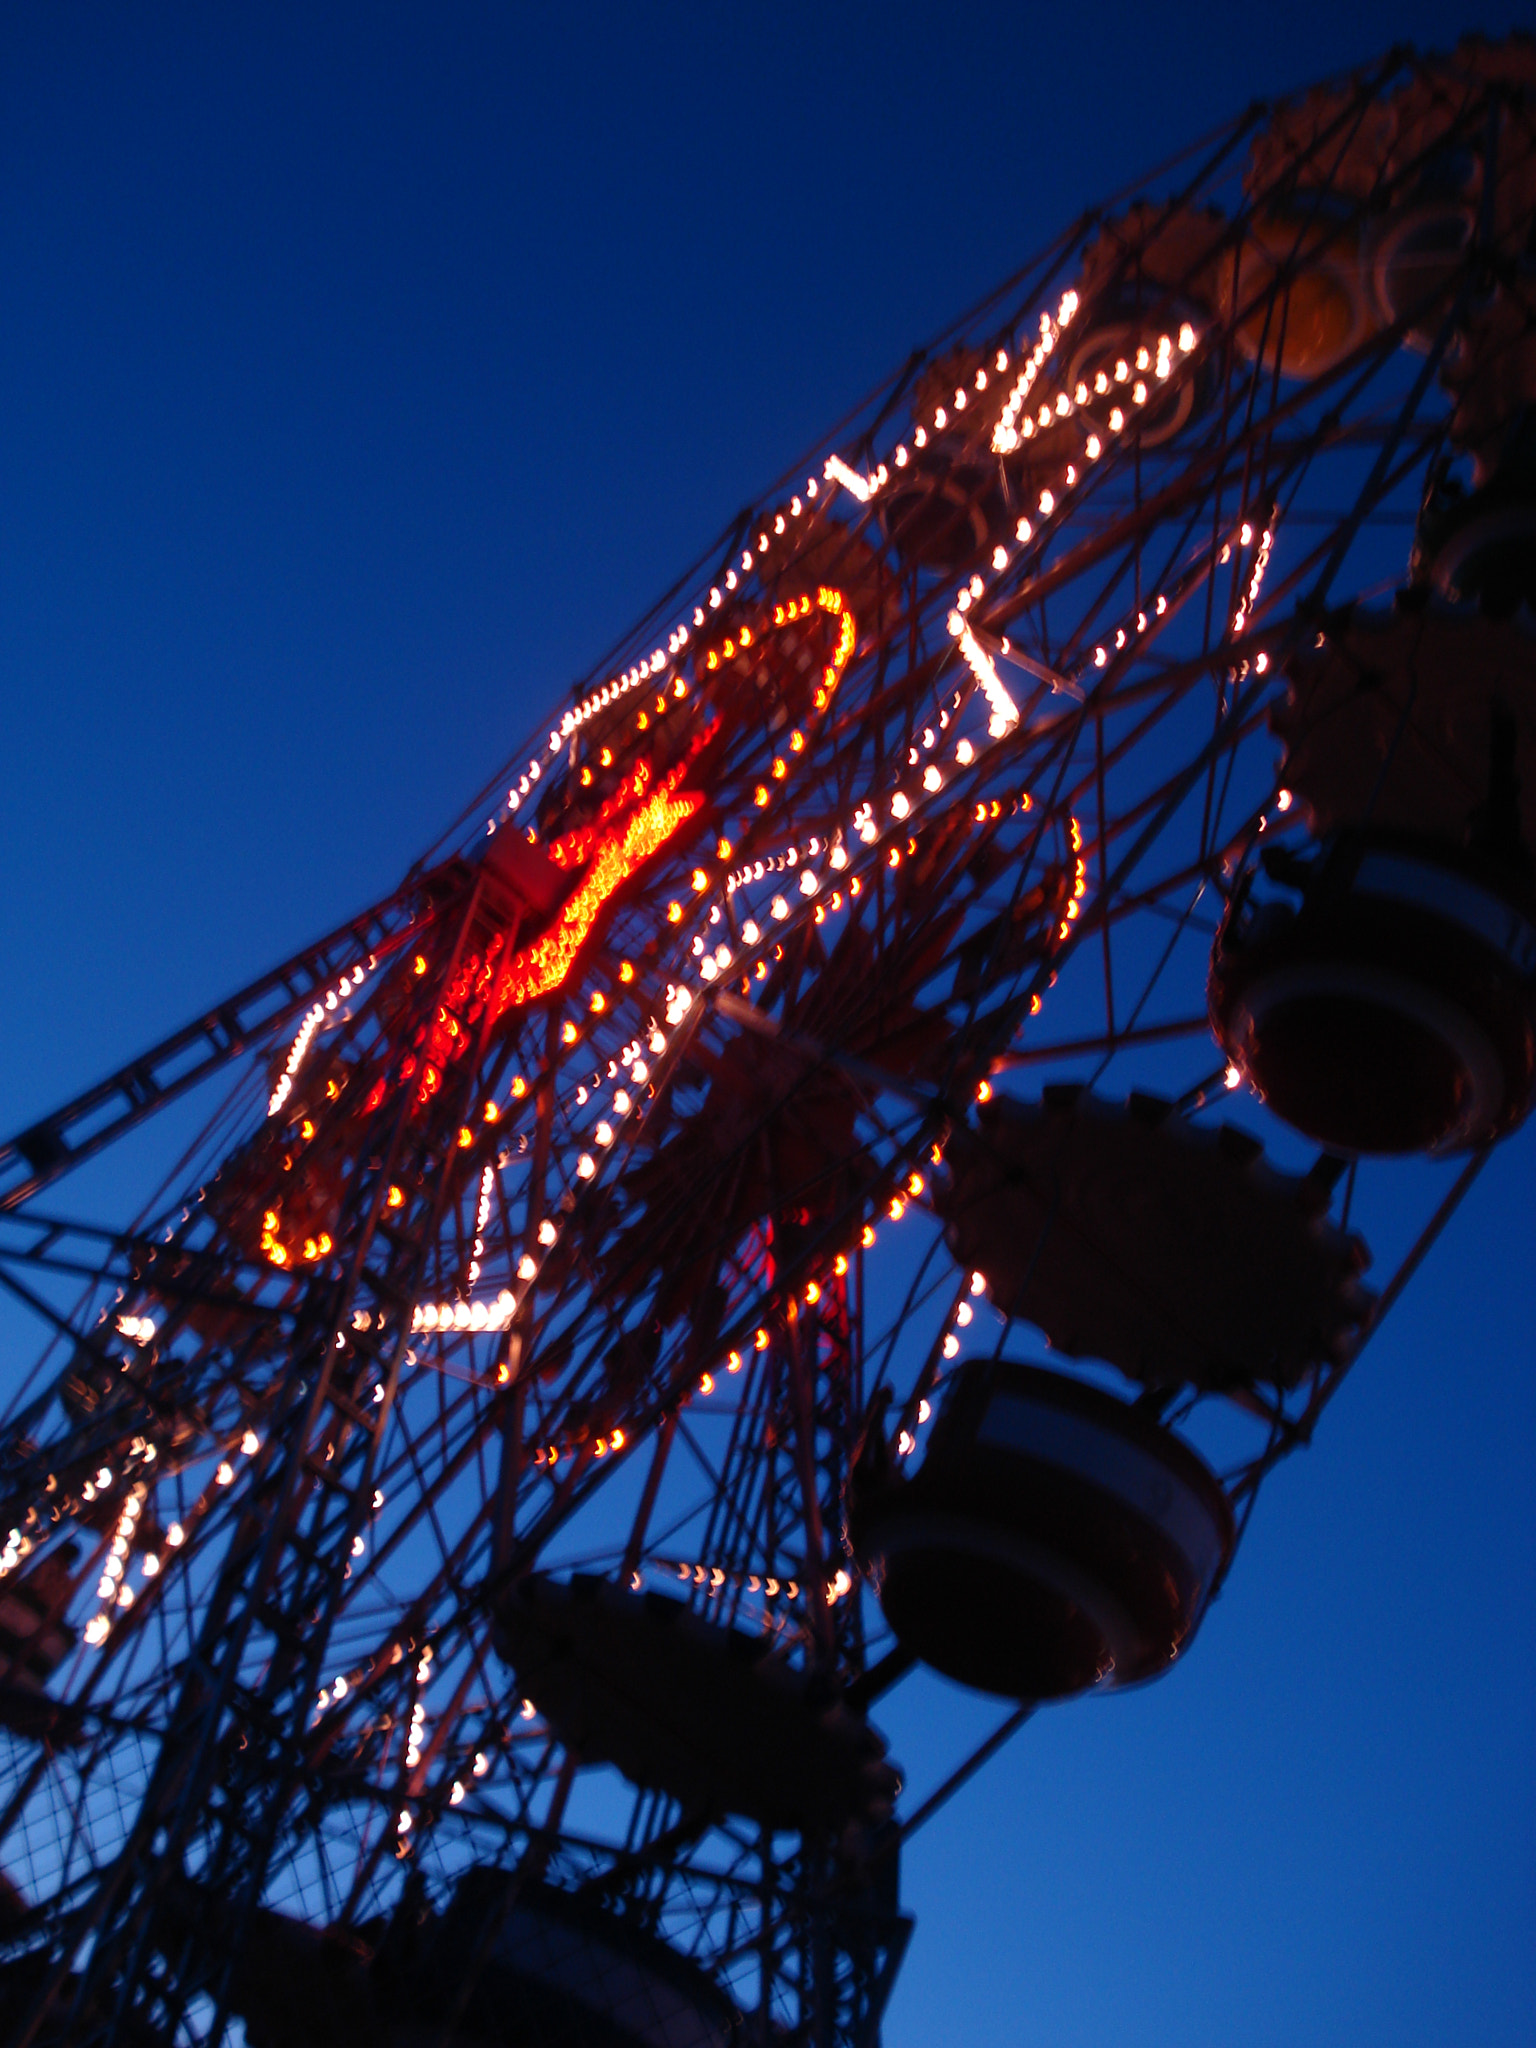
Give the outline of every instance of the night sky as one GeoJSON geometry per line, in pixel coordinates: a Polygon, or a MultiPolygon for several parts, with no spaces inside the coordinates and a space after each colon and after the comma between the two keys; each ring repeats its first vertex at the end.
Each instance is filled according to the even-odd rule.
{"type": "MultiPolygon", "coordinates": [[[[1444,47],[1473,22],[1502,33],[1518,11],[1379,4],[1216,10],[1089,5],[1041,11],[960,1],[940,7],[514,8],[10,6],[0,33],[0,647],[4,876],[0,897],[0,1126],[15,1130],[389,888],[548,709],[752,497],[929,335],[1092,204],[1245,105],[1408,40],[1444,47]]],[[[1192,1656],[1155,1689],[1044,1712],[915,1842],[902,1882],[919,1929],[887,2019],[886,2046],[1051,2044],[1528,2042],[1536,1989],[1536,1489],[1536,1261],[1529,1250],[1536,1139],[1506,1144],[1303,1455],[1270,1482],[1236,1569],[1192,1656]]],[[[919,1789],[997,1714],[935,1682],[904,1709],[892,1744],[919,1789]]],[[[18,1324],[4,1322],[3,1377],[28,1362],[18,1324]]]]}

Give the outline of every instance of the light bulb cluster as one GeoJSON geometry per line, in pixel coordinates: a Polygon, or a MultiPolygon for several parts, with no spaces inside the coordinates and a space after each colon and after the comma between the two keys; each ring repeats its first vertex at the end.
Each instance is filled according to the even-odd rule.
{"type": "MultiPolygon", "coordinates": [[[[1247,588],[1242,601],[1234,613],[1231,629],[1234,637],[1241,635],[1257,601],[1268,565],[1273,544],[1273,520],[1261,530],[1247,588]]],[[[1250,523],[1244,522],[1239,532],[1239,544],[1245,548],[1253,544],[1254,530],[1250,523]]],[[[1267,666],[1267,657],[1261,654],[1259,658],[1261,674],[1267,666]]]]}
{"type": "MultiPolygon", "coordinates": [[[[136,1562],[143,1580],[149,1583],[159,1578],[173,1556],[187,1548],[215,1502],[234,1483],[238,1475],[238,1461],[254,1458],[262,1446],[256,1431],[248,1427],[227,1445],[209,1482],[187,1513],[186,1522],[172,1521],[164,1531],[162,1547],[145,1549],[136,1559],[131,1555],[132,1539],[150,1488],[142,1483],[135,1485],[124,1503],[97,1589],[97,1597],[108,1604],[85,1625],[84,1640],[89,1647],[99,1647],[107,1641],[113,1625],[113,1609],[124,1610],[132,1607],[136,1596],[126,1577],[130,1565],[136,1562]]],[[[98,1493],[111,1483],[111,1473],[104,1469],[98,1493]]],[[[147,1447],[145,1456],[153,1456],[152,1447],[147,1447]]]]}
{"type": "Polygon", "coordinates": [[[802,1597],[799,1581],[758,1573],[746,1573],[720,1566],[658,1558],[652,1561],[654,1568],[675,1577],[678,1581],[702,1587],[711,1598],[717,1597],[728,1588],[761,1595],[770,1600],[781,1598],[793,1602],[802,1597]]]}
{"type": "MultiPolygon", "coordinates": [[[[975,1318],[974,1302],[986,1295],[988,1284],[985,1273],[973,1271],[966,1286],[962,1289],[950,1314],[940,1348],[942,1359],[947,1365],[959,1356],[964,1334],[975,1318]]],[[[896,1447],[897,1455],[904,1458],[912,1456],[918,1447],[917,1431],[931,1419],[932,1405],[928,1396],[935,1382],[930,1376],[918,1384],[926,1390],[919,1393],[915,1406],[898,1432],[896,1447]]]]}
{"type": "Polygon", "coordinates": [[[4,1549],[0,1553],[0,1579],[7,1577],[32,1551],[34,1546],[31,1540],[20,1527],[14,1527],[9,1530],[4,1549]]]}
{"type": "Polygon", "coordinates": [[[1064,942],[1069,936],[1071,924],[1080,916],[1080,907],[1088,886],[1086,861],[1084,857],[1081,829],[1077,818],[1073,815],[1069,821],[1070,843],[1074,861],[1072,895],[1065,907],[1065,914],[1058,928],[1057,937],[1064,942]]]}
{"type": "Polygon", "coordinates": [[[503,1289],[493,1299],[468,1302],[462,1299],[451,1302],[419,1304],[413,1311],[411,1328],[413,1334],[456,1331],[477,1333],[506,1331],[514,1318],[519,1301],[513,1290],[503,1289]]]}
{"type": "Polygon", "coordinates": [[[84,1624],[83,1639],[87,1646],[98,1647],[106,1641],[112,1629],[112,1609],[131,1609],[136,1596],[133,1588],[125,1581],[134,1533],[143,1508],[145,1489],[137,1487],[125,1500],[114,1528],[101,1576],[96,1588],[96,1598],[105,1604],[84,1624]]]}
{"type": "MultiPolygon", "coordinates": [[[[1060,301],[1055,319],[1046,313],[1041,313],[1039,338],[1023,364],[1005,402],[1000,418],[992,437],[993,452],[1000,454],[1015,452],[1020,442],[1018,422],[1042,370],[1052,354],[1061,333],[1072,321],[1078,309],[1079,299],[1076,290],[1069,290],[1060,301]]],[[[997,368],[1006,372],[1007,364],[1000,352],[997,368]]]]}
{"type": "Polygon", "coordinates": [[[377,964],[371,956],[366,964],[356,964],[325,997],[317,1000],[306,1013],[291,1047],[283,1070],[269,1099],[268,1118],[275,1116],[291,1096],[296,1076],[315,1034],[331,1013],[363,984],[368,972],[377,964]]]}
{"type": "Polygon", "coordinates": [[[958,638],[960,651],[980,686],[989,708],[989,735],[994,739],[1004,738],[1020,722],[1017,705],[1002,683],[991,659],[980,646],[969,626],[962,625],[958,638]]]}

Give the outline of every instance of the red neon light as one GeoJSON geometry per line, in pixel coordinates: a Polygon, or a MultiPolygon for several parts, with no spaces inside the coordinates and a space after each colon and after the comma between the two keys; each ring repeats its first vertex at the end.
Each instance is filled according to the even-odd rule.
{"type": "Polygon", "coordinates": [[[523,1006],[560,987],[612,894],[688,820],[702,808],[704,798],[696,793],[673,795],[690,763],[679,763],[654,793],[617,828],[604,834],[578,888],[563,906],[551,928],[510,959],[498,980],[493,1000],[493,1013],[498,1018],[511,1008],[523,1006]]]}

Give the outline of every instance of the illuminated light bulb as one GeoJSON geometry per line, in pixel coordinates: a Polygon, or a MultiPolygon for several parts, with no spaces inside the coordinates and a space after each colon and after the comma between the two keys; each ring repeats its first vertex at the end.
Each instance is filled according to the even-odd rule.
{"type": "Polygon", "coordinates": [[[1086,444],[1085,452],[1089,460],[1097,460],[1102,451],[1102,443],[1096,434],[1090,436],[1086,444]]]}
{"type": "Polygon", "coordinates": [[[914,444],[920,449],[925,447],[927,443],[927,432],[920,424],[915,430],[913,436],[914,444]]]}
{"type": "Polygon", "coordinates": [[[631,1107],[631,1099],[626,1091],[622,1090],[616,1091],[613,1102],[613,1106],[615,1113],[621,1116],[627,1115],[631,1107]]]}
{"type": "Polygon", "coordinates": [[[905,1212],[905,1201],[899,1196],[893,1196],[888,1206],[888,1213],[892,1221],[900,1221],[905,1212]]]}
{"type": "Polygon", "coordinates": [[[733,1350],[728,1354],[727,1365],[727,1372],[734,1374],[741,1370],[743,1362],[741,1355],[738,1351],[733,1350]]]}
{"type": "Polygon", "coordinates": [[[789,916],[789,905],[786,898],[781,894],[773,898],[770,905],[771,914],[776,919],[783,920],[789,916]]]}
{"type": "Polygon", "coordinates": [[[929,1419],[931,1414],[931,1407],[929,1402],[926,1398],[922,1398],[919,1403],[917,1419],[920,1424],[926,1423],[929,1419]]]}
{"type": "Polygon", "coordinates": [[[562,1041],[567,1045],[574,1044],[579,1036],[578,1028],[572,1020],[566,1020],[562,1027],[562,1041]]]}
{"type": "Polygon", "coordinates": [[[754,1348],[759,1352],[767,1351],[771,1340],[767,1328],[759,1327],[754,1334],[754,1348]]]}
{"type": "Polygon", "coordinates": [[[903,1429],[899,1434],[897,1442],[898,1454],[904,1457],[911,1455],[915,1448],[915,1440],[907,1430],[903,1429]]]}
{"type": "Polygon", "coordinates": [[[178,1522],[173,1522],[166,1531],[166,1540],[168,1545],[173,1548],[179,1548],[185,1541],[185,1532],[183,1526],[178,1522]]]}
{"type": "Polygon", "coordinates": [[[952,1359],[957,1355],[961,1347],[959,1338],[951,1332],[943,1339],[943,1356],[952,1359]]]}
{"type": "Polygon", "coordinates": [[[260,1447],[260,1439],[254,1431],[248,1429],[243,1435],[240,1447],[243,1454],[249,1457],[255,1455],[260,1447]]]}
{"type": "Polygon", "coordinates": [[[160,1559],[153,1553],[149,1553],[142,1559],[140,1567],[142,1575],[145,1579],[152,1579],[158,1575],[161,1569],[160,1559]]]}
{"type": "Polygon", "coordinates": [[[936,764],[930,764],[925,771],[923,780],[925,789],[930,792],[937,792],[942,786],[942,776],[936,764]]]}
{"type": "Polygon", "coordinates": [[[984,1079],[978,1084],[975,1094],[975,1098],[978,1103],[985,1103],[991,1099],[993,1092],[989,1081],[984,1079]]]}
{"type": "Polygon", "coordinates": [[[1016,536],[1020,542],[1027,542],[1032,536],[1032,525],[1028,517],[1021,517],[1017,523],[1016,536]]]}
{"type": "Polygon", "coordinates": [[[1108,423],[1111,430],[1117,433],[1123,429],[1125,422],[1125,417],[1122,410],[1117,407],[1111,410],[1108,423]]]}
{"type": "Polygon", "coordinates": [[[876,1241],[876,1232],[874,1226],[866,1223],[861,1232],[860,1241],[863,1248],[868,1249],[873,1247],[876,1241]]]}
{"type": "Polygon", "coordinates": [[[714,1377],[706,1371],[701,1377],[699,1384],[699,1392],[706,1397],[713,1393],[715,1385],[714,1377]]]}
{"type": "Polygon", "coordinates": [[[584,1153],[579,1156],[576,1169],[579,1178],[586,1180],[592,1178],[596,1171],[596,1162],[590,1154],[584,1153]]]}
{"type": "Polygon", "coordinates": [[[720,971],[713,957],[713,955],[702,960],[699,971],[703,980],[708,983],[713,983],[717,978],[720,971]]]}
{"type": "Polygon", "coordinates": [[[111,1468],[101,1467],[95,1477],[95,1482],[98,1488],[106,1488],[112,1484],[113,1476],[111,1468]]]}
{"type": "Polygon", "coordinates": [[[1260,652],[1255,661],[1255,670],[1260,674],[1267,672],[1269,665],[1268,653],[1260,652]]]}
{"type": "Polygon", "coordinates": [[[903,792],[899,791],[892,796],[890,807],[892,814],[897,820],[905,820],[910,813],[911,808],[910,801],[903,792]]]}
{"type": "Polygon", "coordinates": [[[947,424],[948,417],[945,408],[941,407],[935,409],[934,418],[934,424],[936,428],[942,430],[947,424]]]}
{"type": "Polygon", "coordinates": [[[227,1461],[221,1461],[214,1474],[216,1485],[227,1486],[233,1482],[235,1475],[232,1465],[227,1461]]]}
{"type": "Polygon", "coordinates": [[[807,868],[801,871],[799,885],[802,893],[808,897],[815,895],[819,886],[818,879],[814,872],[807,868]]]}
{"type": "Polygon", "coordinates": [[[91,1647],[99,1647],[106,1639],[110,1631],[111,1623],[105,1614],[97,1614],[88,1621],[84,1630],[84,1642],[91,1647]]]}
{"type": "Polygon", "coordinates": [[[1047,488],[1040,493],[1039,508],[1042,514],[1047,516],[1054,510],[1055,504],[1054,494],[1047,488]]]}
{"type": "Polygon", "coordinates": [[[462,1782],[456,1780],[451,1783],[449,1802],[451,1806],[456,1806],[461,1803],[465,1795],[465,1788],[462,1782]]]}
{"type": "Polygon", "coordinates": [[[1095,666],[1102,668],[1107,664],[1108,656],[1106,648],[1101,645],[1095,647],[1094,654],[1095,666]]]}
{"type": "Polygon", "coordinates": [[[402,1808],[398,1814],[396,1824],[397,1832],[403,1835],[412,1828],[412,1817],[408,1810],[402,1808]]]}
{"type": "Polygon", "coordinates": [[[894,460],[897,467],[906,467],[910,459],[908,451],[904,444],[898,446],[895,451],[894,460]]]}
{"type": "Polygon", "coordinates": [[[924,1191],[925,1183],[923,1177],[920,1173],[914,1172],[908,1176],[907,1186],[909,1194],[914,1198],[920,1197],[924,1191]]]}
{"type": "Polygon", "coordinates": [[[1239,537],[1239,544],[1244,547],[1251,545],[1253,536],[1253,530],[1250,524],[1246,522],[1241,526],[1239,537]]]}
{"type": "Polygon", "coordinates": [[[974,1312],[969,1303],[962,1300],[955,1313],[955,1321],[961,1328],[969,1325],[973,1319],[974,1312]]]}
{"type": "Polygon", "coordinates": [[[476,1752],[473,1761],[473,1774],[477,1777],[483,1777],[488,1771],[490,1767],[490,1759],[482,1752],[476,1752]]]}

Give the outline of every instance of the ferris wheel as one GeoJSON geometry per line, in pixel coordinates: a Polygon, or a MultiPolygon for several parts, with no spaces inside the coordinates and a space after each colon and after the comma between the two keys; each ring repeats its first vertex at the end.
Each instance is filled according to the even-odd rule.
{"type": "Polygon", "coordinates": [[[922,1821],[1040,1703],[1154,1679],[1189,1649],[1269,1471],[1302,1444],[1536,1081],[1536,46],[1521,40],[1383,64],[1243,118],[1054,241],[760,502],[383,901],[0,1149],[0,1281],[38,1317],[47,1345],[0,1433],[0,1996],[10,2044],[215,2042],[237,2018],[253,2048],[530,2041],[608,2048],[873,2043],[908,1940],[899,1862],[922,1821]],[[143,1213],[107,1228],[70,1213],[71,1173],[196,1101],[201,1132],[143,1213]],[[998,1701],[994,1735],[908,1777],[880,1733],[882,1705],[921,1667],[998,1701]],[[1382,1242],[1372,1213],[1400,1216],[1406,1175],[1423,1206],[1403,1242],[1382,1242]]]}

